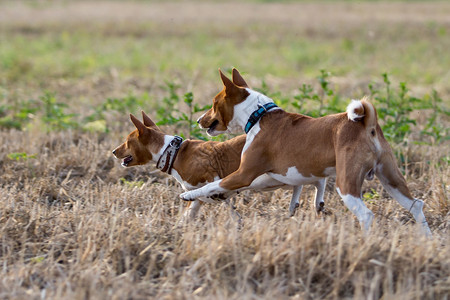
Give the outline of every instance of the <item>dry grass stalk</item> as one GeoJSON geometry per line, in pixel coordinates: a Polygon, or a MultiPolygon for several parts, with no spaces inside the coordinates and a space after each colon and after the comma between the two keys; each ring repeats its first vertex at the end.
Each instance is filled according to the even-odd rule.
{"type": "Polygon", "coordinates": [[[302,207],[294,218],[288,218],[287,209],[290,193],[282,190],[269,194],[245,193],[237,198],[237,206],[245,221],[241,228],[231,219],[225,206],[207,205],[197,221],[182,225],[178,223],[185,205],[177,198],[181,190],[172,179],[148,175],[150,167],[123,169],[112,158],[108,151],[114,147],[112,140],[98,141],[92,136],[69,133],[43,135],[4,131],[0,136],[2,147],[0,209],[0,262],[1,268],[0,297],[13,298],[127,298],[204,298],[215,297],[223,299],[288,298],[309,299],[326,298],[445,299],[450,291],[450,259],[448,197],[442,183],[448,182],[448,170],[436,167],[433,163],[427,168],[418,167],[420,173],[408,180],[414,191],[427,200],[425,212],[434,233],[433,239],[427,240],[418,234],[409,214],[385,195],[377,181],[366,186],[379,192],[379,198],[367,202],[378,218],[370,237],[363,237],[353,217],[342,204],[330,184],[325,197],[329,215],[316,217],[311,206],[312,190],[306,188],[302,201],[302,207]],[[24,161],[12,161],[4,154],[19,151],[37,154],[37,158],[24,161]],[[119,178],[130,178],[125,183],[119,178]]]}

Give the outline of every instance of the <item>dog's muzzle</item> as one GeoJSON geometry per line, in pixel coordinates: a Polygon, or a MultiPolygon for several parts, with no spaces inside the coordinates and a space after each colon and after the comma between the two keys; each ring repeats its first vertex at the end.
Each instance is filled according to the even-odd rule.
{"type": "Polygon", "coordinates": [[[128,156],[126,156],[123,160],[121,164],[122,166],[126,167],[133,161],[133,157],[130,155],[128,156]]]}
{"type": "Polygon", "coordinates": [[[205,114],[201,115],[197,120],[197,124],[198,123],[200,128],[204,128],[203,127],[200,123],[205,114]]]}
{"type": "Polygon", "coordinates": [[[207,131],[208,134],[212,135],[215,129],[219,123],[218,119],[217,121],[216,119],[209,127],[207,131]]]}

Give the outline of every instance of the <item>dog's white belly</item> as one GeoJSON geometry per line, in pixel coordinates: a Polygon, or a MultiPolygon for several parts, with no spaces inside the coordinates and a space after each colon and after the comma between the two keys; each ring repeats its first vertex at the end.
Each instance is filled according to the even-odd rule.
{"type": "Polygon", "coordinates": [[[249,186],[244,188],[244,189],[265,190],[269,190],[278,188],[284,186],[285,184],[277,180],[268,174],[262,174],[252,181],[252,182],[249,186]]]}
{"type": "Polygon", "coordinates": [[[271,173],[266,173],[269,175],[274,179],[278,181],[287,185],[296,186],[301,185],[310,184],[317,181],[323,177],[309,176],[305,176],[299,172],[295,166],[292,167],[288,168],[288,170],[285,175],[269,172],[271,173]]]}

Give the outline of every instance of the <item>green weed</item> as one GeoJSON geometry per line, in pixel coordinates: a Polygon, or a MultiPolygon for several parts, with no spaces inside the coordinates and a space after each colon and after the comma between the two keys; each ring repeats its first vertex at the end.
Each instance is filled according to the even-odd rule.
{"type": "Polygon", "coordinates": [[[367,203],[374,203],[374,201],[382,198],[380,194],[374,189],[373,188],[369,190],[371,191],[363,194],[363,200],[367,203]]]}
{"type": "Polygon", "coordinates": [[[303,84],[298,90],[300,93],[294,96],[295,101],[290,104],[302,114],[307,114],[313,117],[318,117],[334,113],[342,112],[343,106],[343,102],[339,95],[332,89],[329,79],[331,73],[324,70],[320,70],[320,75],[316,77],[320,86],[319,91],[315,92],[311,85],[303,84]]]}
{"type": "Polygon", "coordinates": [[[169,95],[163,98],[162,103],[157,109],[157,113],[158,125],[171,125],[184,131],[179,133],[180,136],[185,137],[206,140],[207,138],[203,131],[197,125],[196,120],[193,120],[193,115],[198,112],[204,111],[210,108],[210,105],[201,106],[194,102],[194,96],[192,92],[187,92],[181,97],[176,91],[178,86],[173,83],[167,82],[166,85],[166,90],[168,91],[169,95]],[[187,112],[183,111],[180,107],[180,102],[187,108],[187,112]]]}
{"type": "Polygon", "coordinates": [[[369,84],[369,89],[371,93],[371,97],[375,100],[379,119],[385,136],[389,140],[398,143],[406,142],[406,139],[411,132],[411,126],[416,125],[416,121],[410,117],[410,113],[418,108],[418,104],[422,102],[422,99],[410,96],[407,95],[409,90],[405,82],[400,82],[398,90],[392,90],[390,81],[387,73],[383,73],[382,75],[385,86],[384,92],[375,88],[373,84],[369,84]]]}
{"type": "Polygon", "coordinates": [[[95,107],[94,108],[94,113],[91,114],[84,119],[85,121],[90,122],[101,120],[105,120],[105,114],[109,112],[116,112],[122,114],[125,112],[131,112],[135,111],[139,108],[143,108],[144,104],[151,101],[147,93],[138,97],[134,95],[129,95],[125,97],[121,98],[108,98],[101,104],[95,107]]]}
{"type": "MultiPolygon", "coordinates": [[[[382,85],[371,82],[368,86],[369,93],[378,113],[379,123],[387,140],[396,144],[411,142],[422,144],[438,144],[449,140],[449,129],[442,120],[450,116],[450,112],[443,106],[443,101],[435,90],[420,98],[410,95],[410,91],[405,82],[400,82],[397,88],[393,87],[388,73],[382,73],[382,85]],[[426,122],[422,127],[419,135],[412,135],[412,129],[417,126],[414,116],[420,113],[427,116],[426,122]]],[[[15,103],[0,105],[0,128],[9,128],[24,129],[30,121],[38,118],[46,131],[57,131],[79,128],[79,123],[85,124],[80,128],[88,132],[108,133],[111,126],[108,122],[107,114],[113,113],[120,114],[131,112],[148,107],[149,103],[156,103],[151,100],[149,93],[138,96],[131,95],[121,98],[107,98],[102,104],[88,109],[95,111],[78,123],[76,119],[78,114],[68,112],[69,106],[56,100],[55,94],[46,91],[38,100],[19,101],[15,103]]],[[[317,77],[318,89],[308,84],[302,84],[298,89],[298,93],[292,97],[284,95],[279,91],[272,92],[264,80],[256,90],[269,96],[281,107],[287,110],[317,117],[344,111],[349,99],[338,93],[330,81],[331,73],[325,70],[321,70],[317,77]]],[[[156,105],[156,112],[157,124],[171,126],[182,137],[206,140],[210,138],[197,125],[193,115],[211,108],[210,104],[202,106],[195,102],[193,92],[187,92],[182,95],[178,92],[179,86],[172,82],[166,82],[165,89],[167,93],[156,105]]],[[[227,138],[222,136],[212,139],[221,140],[227,138]]]]}
{"type": "Polygon", "coordinates": [[[65,111],[68,106],[67,104],[56,101],[55,95],[47,91],[40,99],[43,104],[43,112],[42,121],[47,131],[61,130],[73,128],[78,128],[78,124],[73,118],[77,115],[73,113],[66,113],[65,111]]]}
{"type": "Polygon", "coordinates": [[[26,161],[30,159],[35,159],[37,158],[37,154],[30,154],[32,155],[25,153],[27,152],[16,152],[12,153],[9,153],[7,156],[9,159],[17,161],[26,161]]]}
{"type": "Polygon", "coordinates": [[[139,180],[141,181],[130,181],[124,178],[120,178],[120,182],[125,185],[129,187],[130,188],[139,188],[143,186],[144,182],[145,181],[139,180]]]}
{"type": "Polygon", "coordinates": [[[11,128],[20,129],[35,117],[40,108],[40,105],[38,101],[31,99],[27,101],[21,101],[17,103],[1,105],[0,108],[0,128],[4,128],[11,129],[11,128]]]}
{"type": "Polygon", "coordinates": [[[122,98],[108,98],[102,103],[92,108],[94,112],[90,114],[82,120],[83,126],[82,125],[83,130],[89,132],[106,133],[110,132],[110,127],[114,124],[110,124],[106,121],[107,119],[107,115],[112,113],[119,116],[125,113],[135,112],[139,109],[143,109],[147,103],[151,102],[148,94],[144,94],[139,97],[131,94],[127,96],[122,98]]]}
{"type": "Polygon", "coordinates": [[[424,128],[421,132],[421,134],[429,137],[431,139],[427,142],[422,142],[430,145],[439,144],[442,142],[450,140],[450,128],[442,122],[442,117],[450,117],[450,111],[444,108],[443,101],[439,96],[436,90],[433,90],[431,96],[426,96],[423,100],[422,109],[430,109],[431,113],[428,118],[424,128]]]}

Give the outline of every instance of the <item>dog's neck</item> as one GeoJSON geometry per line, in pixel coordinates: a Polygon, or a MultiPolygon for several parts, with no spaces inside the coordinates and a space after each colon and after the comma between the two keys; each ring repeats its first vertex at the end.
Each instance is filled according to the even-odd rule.
{"type": "Polygon", "coordinates": [[[160,149],[156,152],[150,151],[152,155],[152,161],[155,163],[157,163],[163,154],[165,150],[169,145],[170,143],[174,138],[174,136],[170,135],[164,134],[163,139],[164,139],[164,143],[160,149]]]}
{"type": "Polygon", "coordinates": [[[166,147],[156,165],[157,168],[166,173],[171,174],[171,171],[176,158],[180,148],[183,142],[182,138],[178,136],[174,136],[174,137],[167,147],[166,147]]]}
{"type": "Polygon", "coordinates": [[[265,104],[273,102],[272,99],[260,93],[250,89],[246,88],[250,95],[242,102],[234,106],[233,119],[229,122],[228,126],[228,130],[232,133],[242,133],[244,130],[249,118],[251,114],[265,104]]]}

